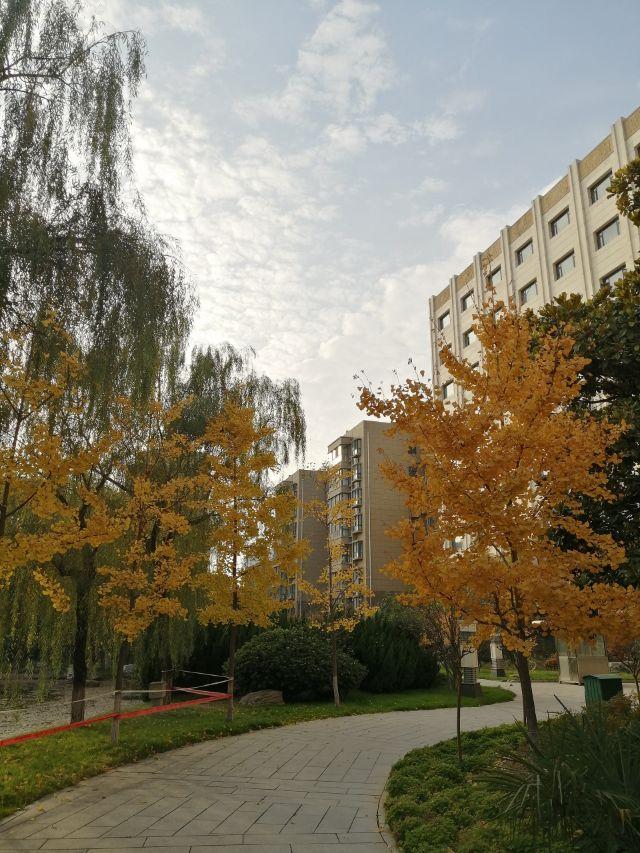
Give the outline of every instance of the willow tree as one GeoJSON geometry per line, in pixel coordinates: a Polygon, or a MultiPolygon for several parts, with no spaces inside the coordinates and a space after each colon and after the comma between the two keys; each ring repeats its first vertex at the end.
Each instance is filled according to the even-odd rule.
{"type": "MultiPolygon", "coordinates": [[[[137,32],[109,32],[84,14],[83,4],[74,0],[0,0],[0,330],[20,322],[35,327],[53,311],[78,345],[83,366],[82,381],[85,390],[83,415],[64,424],[66,439],[73,448],[108,431],[113,401],[123,394],[142,408],[160,385],[175,386],[190,325],[193,299],[174,246],[151,227],[135,189],[130,140],[131,108],[144,72],[144,43],[137,32]]],[[[76,480],[70,481],[68,500],[77,507],[78,488],[87,488],[76,480]]],[[[30,362],[34,380],[43,361],[35,356],[30,362]]],[[[77,579],[79,570],[65,565],[61,574],[77,579]]],[[[29,345],[36,355],[43,338],[34,336],[29,345]]],[[[102,481],[96,473],[90,490],[102,481]]],[[[86,612],[81,600],[75,609],[86,612]]]]}
{"type": "Polygon", "coordinates": [[[138,32],[106,32],[94,22],[83,28],[83,4],[69,0],[0,0],[0,324],[14,313],[32,317],[54,309],[81,344],[88,365],[87,380],[95,395],[91,405],[104,412],[112,395],[123,391],[138,399],[150,396],[160,371],[174,377],[189,326],[190,294],[172,248],[149,226],[134,188],[130,139],[130,109],[144,71],[144,45],[138,32]]]}
{"type": "Polygon", "coordinates": [[[188,376],[181,388],[182,395],[189,397],[190,402],[185,410],[182,429],[193,436],[202,436],[209,421],[220,414],[226,404],[230,403],[253,410],[255,427],[262,431],[261,447],[271,450],[279,464],[288,464],[292,456],[299,457],[306,450],[306,425],[304,411],[301,403],[299,382],[293,378],[275,379],[258,371],[255,364],[255,352],[251,349],[238,350],[228,343],[216,348],[195,348],[192,353],[188,376]]]}

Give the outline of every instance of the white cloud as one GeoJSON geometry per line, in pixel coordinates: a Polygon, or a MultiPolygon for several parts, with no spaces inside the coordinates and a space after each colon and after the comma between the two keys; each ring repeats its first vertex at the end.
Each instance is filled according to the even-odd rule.
{"type": "Polygon", "coordinates": [[[466,89],[459,89],[448,93],[445,99],[441,102],[442,108],[445,114],[454,116],[475,111],[479,109],[484,105],[487,96],[486,92],[482,90],[466,89]]]}
{"type": "Polygon", "coordinates": [[[453,140],[460,136],[461,132],[460,126],[452,116],[447,114],[435,115],[414,123],[413,126],[415,132],[426,139],[432,144],[449,141],[453,140]]]}
{"type": "Polygon", "coordinates": [[[412,190],[411,195],[417,196],[435,193],[442,193],[447,189],[448,185],[444,180],[438,177],[430,176],[426,176],[415,189],[412,190]]]}
{"type": "Polygon", "coordinates": [[[388,113],[384,113],[376,116],[369,121],[365,131],[368,139],[375,144],[385,144],[398,145],[406,142],[409,136],[409,128],[401,123],[396,117],[388,113]]]}
{"type": "Polygon", "coordinates": [[[416,227],[425,228],[433,225],[442,217],[444,210],[442,204],[435,207],[421,211],[400,221],[399,225],[404,228],[411,227],[416,227]]]}
{"type": "Polygon", "coordinates": [[[264,114],[291,123],[304,119],[312,109],[319,108],[337,116],[363,115],[372,109],[378,95],[393,84],[396,73],[384,36],[376,24],[378,5],[362,0],[340,0],[323,17],[314,32],[299,50],[296,66],[282,90],[275,94],[246,101],[237,107],[242,115],[251,121],[264,114]]]}
{"type": "Polygon", "coordinates": [[[483,251],[495,241],[499,235],[502,228],[513,222],[525,211],[527,207],[517,205],[504,212],[497,212],[489,210],[472,210],[464,209],[447,218],[440,227],[440,234],[453,248],[452,258],[456,260],[456,268],[451,272],[460,272],[472,259],[477,252],[483,251]]]}
{"type": "Polygon", "coordinates": [[[85,0],[83,11],[86,16],[93,16],[111,29],[139,29],[146,39],[164,31],[169,31],[185,33],[201,41],[204,53],[196,53],[192,58],[194,65],[193,74],[215,73],[224,66],[226,59],[226,48],[224,40],[214,31],[211,14],[204,15],[199,6],[188,2],[171,2],[167,0],[158,3],[127,0],[85,0]]]}

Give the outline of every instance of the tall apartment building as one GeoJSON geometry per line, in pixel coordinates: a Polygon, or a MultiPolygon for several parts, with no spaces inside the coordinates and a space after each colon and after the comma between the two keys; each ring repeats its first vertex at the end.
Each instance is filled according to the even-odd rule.
{"type": "Polygon", "coordinates": [[[361,568],[362,575],[377,598],[402,590],[402,584],[381,570],[400,553],[400,543],[388,536],[387,531],[394,523],[406,516],[408,512],[401,494],[383,475],[380,466],[385,458],[404,465],[410,464],[406,443],[400,438],[387,435],[389,424],[377,421],[363,420],[330,443],[328,448],[332,464],[340,464],[346,476],[338,480],[328,495],[328,500],[351,497],[356,507],[352,527],[334,531],[333,536],[340,536],[356,568],[361,568]]]}
{"type": "Polygon", "coordinates": [[[534,199],[530,208],[514,223],[504,227],[493,244],[475,256],[467,268],[451,278],[447,287],[429,300],[433,382],[434,389],[440,388],[443,398],[461,401],[461,393],[439,360],[439,340],[449,344],[456,355],[480,364],[480,348],[471,328],[474,308],[482,304],[487,278],[494,285],[497,298],[506,301],[509,296],[518,308],[538,308],[563,292],[581,294],[588,299],[604,284],[613,282],[640,256],[640,231],[617,212],[614,199],[607,198],[607,189],[612,173],[640,154],[640,107],[628,116],[617,120],[606,137],[582,159],[573,162],[564,176],[545,194],[534,199]]]}
{"type": "MultiPolygon", "coordinates": [[[[299,562],[298,571],[301,576],[313,583],[317,582],[322,570],[327,564],[328,559],[325,527],[318,518],[308,511],[306,504],[313,501],[323,501],[325,497],[325,486],[318,481],[317,471],[310,469],[298,469],[281,483],[281,486],[291,490],[297,500],[296,515],[292,523],[292,532],[297,540],[308,540],[310,547],[308,555],[299,562]]],[[[303,603],[295,578],[283,578],[283,584],[281,588],[281,598],[293,601],[294,614],[298,617],[302,615],[303,603]]]]}

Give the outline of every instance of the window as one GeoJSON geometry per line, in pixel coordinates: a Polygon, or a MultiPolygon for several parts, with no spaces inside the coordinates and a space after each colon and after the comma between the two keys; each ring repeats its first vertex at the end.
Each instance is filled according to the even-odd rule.
{"type": "Polygon", "coordinates": [[[554,268],[555,279],[557,280],[568,274],[570,272],[575,268],[575,254],[573,251],[555,263],[554,268]]]}
{"type": "Polygon", "coordinates": [[[352,490],[351,497],[354,503],[354,505],[359,506],[362,502],[362,488],[357,488],[352,490]]]}
{"type": "Polygon", "coordinates": [[[590,203],[593,204],[606,196],[612,176],[612,172],[610,171],[600,179],[593,185],[590,187],[589,192],[590,203]]]}
{"type": "Polygon", "coordinates": [[[353,481],[359,481],[362,476],[362,467],[360,463],[354,465],[352,472],[352,477],[353,481]]]}
{"type": "Polygon", "coordinates": [[[477,341],[477,337],[473,329],[469,329],[463,333],[463,347],[465,348],[469,346],[476,341],[477,341]]]}
{"type": "Polygon", "coordinates": [[[359,560],[363,559],[363,543],[361,540],[352,543],[353,552],[352,550],[353,560],[359,560]]]}
{"type": "Polygon", "coordinates": [[[490,272],[488,276],[488,281],[490,285],[494,286],[502,280],[502,274],[501,267],[497,267],[494,271],[490,272]]]}
{"type": "Polygon", "coordinates": [[[533,242],[531,239],[516,251],[516,265],[521,265],[527,258],[533,254],[533,242]]]}
{"type": "Polygon", "coordinates": [[[601,249],[617,237],[620,233],[620,227],[619,220],[618,217],[600,229],[595,233],[596,249],[601,249]]]}
{"type": "Polygon", "coordinates": [[[461,299],[461,308],[462,312],[466,311],[472,306],[473,302],[473,291],[470,291],[464,295],[461,299]]]}
{"type": "Polygon", "coordinates": [[[521,289],[519,293],[519,300],[521,306],[531,301],[537,294],[537,282],[534,280],[521,289]]]}
{"type": "Polygon", "coordinates": [[[357,513],[354,517],[353,522],[353,532],[358,533],[362,531],[363,527],[363,517],[361,513],[357,513]]]}
{"type": "Polygon", "coordinates": [[[442,396],[444,400],[452,398],[454,393],[453,381],[450,381],[442,385],[442,396]]]}
{"type": "Polygon", "coordinates": [[[450,313],[451,312],[447,311],[441,315],[438,319],[438,327],[441,331],[447,328],[450,324],[451,316],[450,318],[450,313]]]}
{"type": "Polygon", "coordinates": [[[614,285],[617,281],[621,279],[625,272],[626,268],[624,264],[617,268],[608,274],[604,276],[601,280],[601,285],[610,287],[614,285]]]}
{"type": "Polygon", "coordinates": [[[359,438],[353,440],[352,445],[352,456],[359,456],[361,453],[361,448],[362,440],[359,438]]]}
{"type": "Polygon", "coordinates": [[[550,233],[552,237],[554,237],[566,228],[570,223],[569,209],[567,209],[553,219],[550,223],[550,233]]]}
{"type": "Polygon", "coordinates": [[[464,549],[464,536],[456,536],[451,543],[451,547],[453,551],[459,551],[464,549]]]}

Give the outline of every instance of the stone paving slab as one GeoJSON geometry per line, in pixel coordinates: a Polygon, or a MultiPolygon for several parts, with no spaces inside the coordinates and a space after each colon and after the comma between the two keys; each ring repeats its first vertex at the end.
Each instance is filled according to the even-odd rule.
{"type": "MultiPolygon", "coordinates": [[[[391,766],[408,751],[455,735],[455,715],[451,708],[431,711],[395,712],[319,720],[276,729],[268,729],[189,746],[111,771],[44,799],[0,824],[0,853],[24,851],[59,851],[71,853],[97,853],[105,851],[173,853],[236,853],[252,850],[268,853],[375,853],[394,848],[384,824],[381,799],[391,766]]],[[[518,697],[513,702],[463,710],[463,727],[468,730],[508,723],[521,717],[521,703],[518,697]]],[[[583,689],[568,685],[540,684],[534,686],[539,716],[561,709],[553,696],[557,693],[570,708],[582,705],[583,689]]]]}

